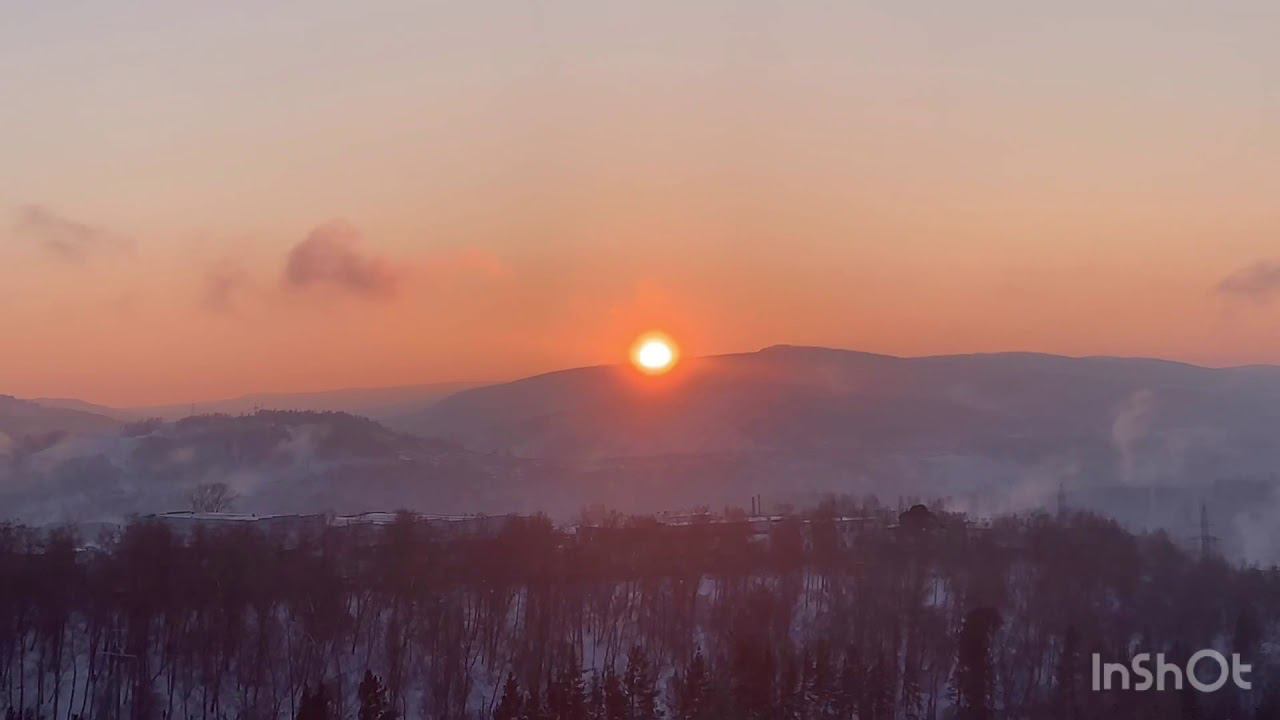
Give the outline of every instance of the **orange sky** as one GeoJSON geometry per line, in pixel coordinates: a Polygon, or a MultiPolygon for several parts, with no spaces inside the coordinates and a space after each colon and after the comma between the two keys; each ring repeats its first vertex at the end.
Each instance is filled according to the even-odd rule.
{"type": "Polygon", "coordinates": [[[264,9],[252,2],[195,10],[166,4],[48,3],[0,10],[0,98],[0,153],[0,394],[73,397],[113,404],[180,402],[246,393],[512,377],[569,366],[623,360],[635,334],[662,327],[690,354],[741,351],[786,341],[907,354],[1025,349],[1074,354],[1153,355],[1213,364],[1280,362],[1280,208],[1280,48],[1280,11],[1266,2],[1177,7],[1090,1],[1055,10],[989,1],[948,9],[901,3],[498,4],[326,3],[264,9]]]}

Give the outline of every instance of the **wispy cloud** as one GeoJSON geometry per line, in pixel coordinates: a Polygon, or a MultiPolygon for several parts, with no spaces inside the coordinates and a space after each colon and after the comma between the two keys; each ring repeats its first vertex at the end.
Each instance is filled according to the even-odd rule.
{"type": "Polygon", "coordinates": [[[103,228],[70,218],[41,205],[29,204],[18,207],[12,227],[18,236],[37,242],[47,251],[65,261],[77,263],[82,262],[91,254],[103,251],[132,251],[132,240],[103,228]]]}
{"type": "Polygon", "coordinates": [[[202,302],[205,308],[217,312],[229,312],[235,309],[237,296],[249,287],[251,280],[246,270],[238,263],[231,261],[224,261],[209,268],[205,274],[202,302]]]}
{"type": "Polygon", "coordinates": [[[1231,273],[1216,286],[1216,292],[1223,295],[1259,301],[1269,301],[1280,289],[1280,261],[1262,260],[1231,273]]]}
{"type": "Polygon", "coordinates": [[[362,254],[358,247],[363,240],[359,231],[344,221],[336,220],[313,229],[306,238],[293,247],[288,254],[283,280],[286,287],[296,289],[326,286],[370,298],[385,298],[394,294],[397,282],[396,274],[388,264],[379,258],[362,254]]]}

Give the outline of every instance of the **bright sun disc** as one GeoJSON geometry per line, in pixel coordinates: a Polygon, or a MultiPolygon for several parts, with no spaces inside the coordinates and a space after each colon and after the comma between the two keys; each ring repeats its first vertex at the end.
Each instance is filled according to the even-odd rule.
{"type": "Polygon", "coordinates": [[[648,374],[660,374],[672,369],[678,357],[678,351],[673,341],[664,335],[656,334],[648,334],[638,339],[632,349],[632,362],[640,370],[648,374]]]}

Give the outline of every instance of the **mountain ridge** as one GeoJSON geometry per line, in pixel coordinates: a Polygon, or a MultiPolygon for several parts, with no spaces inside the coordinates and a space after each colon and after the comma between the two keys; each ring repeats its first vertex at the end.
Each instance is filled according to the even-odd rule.
{"type": "Polygon", "coordinates": [[[128,406],[106,406],[73,398],[57,397],[37,397],[29,400],[48,407],[92,412],[125,421],[139,420],[154,417],[170,420],[192,415],[215,414],[245,414],[259,409],[276,410],[304,410],[350,412],[382,420],[419,410],[434,401],[458,391],[488,384],[480,381],[446,381],[403,385],[337,388],[317,391],[248,393],[220,399],[182,403],[128,406]]]}

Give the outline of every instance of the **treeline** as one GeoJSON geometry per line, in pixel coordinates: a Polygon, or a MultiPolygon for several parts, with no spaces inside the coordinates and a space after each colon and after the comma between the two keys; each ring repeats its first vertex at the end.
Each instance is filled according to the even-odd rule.
{"type": "Polygon", "coordinates": [[[1280,574],[1190,555],[1161,535],[1136,536],[1091,515],[1009,517],[979,529],[950,514],[893,517],[876,507],[831,506],[770,524],[697,522],[676,528],[642,518],[619,518],[580,533],[558,530],[543,518],[515,518],[493,535],[461,537],[406,515],[388,526],[261,532],[253,524],[180,533],[159,522],[136,521],[108,538],[81,538],[71,529],[48,533],[13,526],[0,528],[0,703],[11,720],[287,718],[291,720],[433,718],[620,720],[754,718],[913,720],[927,718],[1134,718],[1280,718],[1279,666],[1271,653],[1280,615],[1280,574]],[[1091,687],[1091,654],[1118,663],[1144,651],[1183,661],[1202,647],[1237,653],[1254,666],[1250,691],[1094,692],[1091,687]]]}

